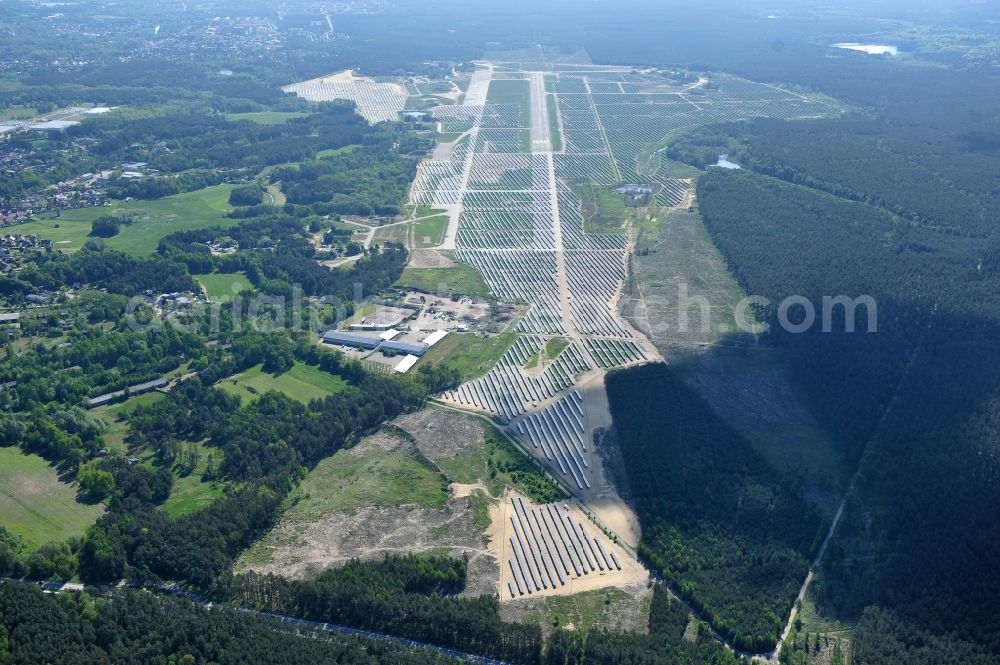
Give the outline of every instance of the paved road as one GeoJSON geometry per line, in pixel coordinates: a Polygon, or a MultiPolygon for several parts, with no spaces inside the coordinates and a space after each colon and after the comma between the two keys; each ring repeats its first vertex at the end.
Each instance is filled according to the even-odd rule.
{"type": "Polygon", "coordinates": [[[471,80],[462,103],[467,106],[480,106],[485,104],[486,100],[493,67],[492,65],[478,67],[471,77],[471,80]]]}
{"type": "Polygon", "coordinates": [[[552,148],[550,137],[550,119],[548,118],[547,99],[545,89],[544,72],[529,72],[530,90],[531,140],[531,153],[551,152],[552,148]]]}

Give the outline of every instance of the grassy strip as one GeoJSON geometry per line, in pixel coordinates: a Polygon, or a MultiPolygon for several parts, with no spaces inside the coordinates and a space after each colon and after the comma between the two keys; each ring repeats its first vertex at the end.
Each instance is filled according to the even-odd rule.
{"type": "Polygon", "coordinates": [[[546,95],[547,111],[549,122],[551,150],[558,151],[562,149],[562,135],[560,129],[558,106],[556,96],[552,94],[546,95]]]}

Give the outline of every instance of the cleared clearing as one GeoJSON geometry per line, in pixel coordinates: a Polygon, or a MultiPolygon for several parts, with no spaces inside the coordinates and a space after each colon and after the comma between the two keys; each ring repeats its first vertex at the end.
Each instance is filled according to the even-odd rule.
{"type": "Polygon", "coordinates": [[[278,375],[274,375],[263,371],[262,366],[258,365],[242,373],[219,382],[218,387],[237,395],[245,400],[254,399],[260,394],[269,390],[276,390],[302,402],[306,403],[313,399],[319,399],[338,392],[348,385],[341,378],[319,369],[298,361],[291,369],[278,375]]]}
{"type": "Polygon", "coordinates": [[[500,614],[505,621],[536,623],[541,626],[544,635],[548,635],[557,628],[584,631],[594,629],[601,629],[625,632],[647,632],[652,591],[646,584],[640,584],[623,588],[613,587],[560,596],[549,596],[502,604],[500,614]]]}
{"type": "Polygon", "coordinates": [[[59,481],[58,471],[42,458],[32,454],[24,454],[17,446],[0,447],[0,525],[20,536],[27,547],[33,548],[51,541],[63,540],[73,536],[80,536],[103,512],[103,505],[86,505],[76,501],[77,488],[75,483],[70,484],[59,481]]]}
{"type": "Polygon", "coordinates": [[[394,286],[415,289],[428,292],[467,295],[485,297],[490,296],[490,289],[484,281],[481,273],[475,268],[467,264],[459,262],[448,268],[428,268],[406,267],[394,286]]]}
{"type": "Polygon", "coordinates": [[[197,275],[196,279],[204,289],[208,299],[214,302],[230,301],[235,293],[252,288],[252,286],[243,273],[212,273],[203,275],[197,275]]]}

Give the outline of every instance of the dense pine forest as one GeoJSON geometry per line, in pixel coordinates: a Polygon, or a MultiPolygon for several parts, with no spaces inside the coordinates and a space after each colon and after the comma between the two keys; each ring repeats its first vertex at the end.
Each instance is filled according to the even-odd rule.
{"type": "Polygon", "coordinates": [[[433,651],[412,649],[388,641],[292,627],[277,620],[248,615],[224,608],[207,609],[186,600],[126,589],[99,594],[81,593],[50,595],[35,587],[10,582],[0,583],[0,663],[57,663],[91,665],[98,663],[171,664],[205,663],[234,664],[251,663],[279,665],[308,663],[397,664],[453,663],[456,659],[433,651]]]}
{"type": "Polygon", "coordinates": [[[662,363],[608,374],[608,395],[643,534],[638,552],[651,569],[670,582],[714,627],[742,651],[765,651],[774,647],[806,570],[819,523],[817,512],[792,491],[783,487],[780,477],[753,451],[752,447],[718,417],[701,398],[662,363]]]}
{"type": "MultiPolygon", "coordinates": [[[[911,662],[971,662],[997,650],[1000,619],[993,601],[1000,582],[990,560],[1000,533],[993,506],[1000,469],[997,464],[997,358],[1000,276],[996,269],[996,151],[985,116],[975,112],[988,103],[970,90],[978,82],[995,92],[988,75],[974,71],[939,80],[943,94],[915,99],[913,89],[927,85],[924,72],[882,72],[878,111],[874,116],[810,123],[757,122],[715,129],[705,140],[687,137],[676,154],[697,154],[699,144],[734,147],[749,171],[709,172],[699,182],[701,212],[732,272],[748,292],[768,297],[774,305],[761,314],[774,325],[769,339],[793,365],[795,380],[817,414],[860,468],[843,523],[826,556],[817,597],[830,612],[857,617],[868,604],[886,608],[867,612],[858,626],[859,663],[911,662]],[[830,334],[817,325],[804,334],[789,334],[776,325],[776,304],[789,294],[801,294],[818,304],[823,295],[872,296],[878,302],[877,333],[868,333],[865,308],[858,309],[857,333],[844,334],[844,311],[837,308],[830,334]],[[966,111],[953,113],[957,99],[966,111]]],[[[859,101],[873,100],[872,80],[838,83],[837,88],[859,101]]]]}

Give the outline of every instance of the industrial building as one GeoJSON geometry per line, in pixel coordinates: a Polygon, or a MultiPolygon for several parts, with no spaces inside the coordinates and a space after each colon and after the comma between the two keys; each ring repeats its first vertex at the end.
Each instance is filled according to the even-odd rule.
{"type": "Polygon", "coordinates": [[[50,132],[62,132],[71,127],[79,125],[80,123],[76,121],[58,120],[53,121],[41,122],[27,126],[30,130],[50,132]]]}
{"type": "Polygon", "coordinates": [[[380,338],[340,331],[332,330],[324,334],[322,341],[327,344],[345,346],[373,350],[379,346],[384,341],[380,338]]]}
{"type": "Polygon", "coordinates": [[[127,396],[138,395],[167,386],[168,382],[164,377],[157,379],[131,386],[125,389],[108,393],[92,398],[84,400],[84,405],[88,408],[94,408],[112,403],[127,396]]]}
{"type": "Polygon", "coordinates": [[[383,342],[379,348],[380,351],[387,351],[404,354],[413,355],[419,357],[425,353],[428,347],[423,344],[416,344],[390,340],[383,342]]]}
{"type": "Polygon", "coordinates": [[[398,363],[392,368],[399,373],[405,373],[411,369],[418,360],[418,357],[413,355],[407,355],[398,363]]]}
{"type": "Polygon", "coordinates": [[[426,346],[430,347],[434,345],[448,335],[449,331],[445,330],[439,330],[432,333],[422,341],[426,346]]]}

